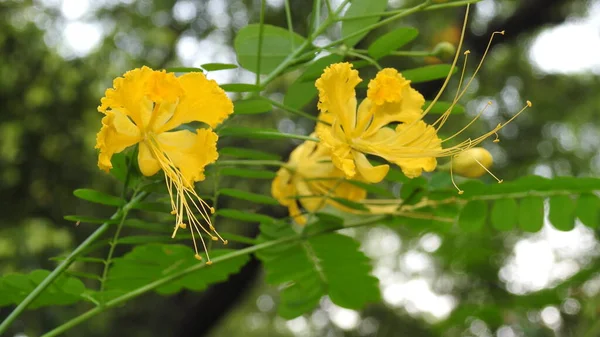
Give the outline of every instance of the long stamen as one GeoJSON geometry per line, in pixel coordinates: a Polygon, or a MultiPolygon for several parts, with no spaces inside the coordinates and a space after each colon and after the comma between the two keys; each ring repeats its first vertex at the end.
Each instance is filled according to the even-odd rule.
{"type": "Polygon", "coordinates": [[[170,202],[172,209],[171,213],[176,216],[176,224],[172,236],[174,238],[179,228],[186,228],[187,226],[184,220],[184,214],[187,219],[189,224],[195,253],[194,257],[200,261],[202,258],[199,253],[195,233],[200,237],[200,240],[207,257],[207,264],[211,264],[211,262],[206,244],[202,234],[203,231],[213,240],[220,240],[226,245],[228,240],[224,240],[218,233],[212,224],[209,213],[214,213],[214,209],[207,204],[196,192],[191,184],[185,180],[182,173],[175,165],[172,159],[165,153],[160,148],[157,142],[154,138],[150,138],[147,144],[153,156],[158,162],[164,172],[167,188],[170,198],[170,202]],[[194,213],[193,208],[197,210],[203,220],[209,225],[210,231],[205,227],[201,223],[194,213]]]}
{"type": "Polygon", "coordinates": [[[459,195],[463,194],[465,192],[459,188],[455,182],[453,172],[452,165],[453,167],[453,156],[449,157],[451,158],[450,169],[451,181],[454,186],[457,190],[459,195]]]}

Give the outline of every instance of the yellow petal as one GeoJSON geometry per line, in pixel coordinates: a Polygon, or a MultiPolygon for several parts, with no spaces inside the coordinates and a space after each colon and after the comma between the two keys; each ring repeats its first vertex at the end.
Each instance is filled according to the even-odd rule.
{"type": "Polygon", "coordinates": [[[340,122],[343,127],[345,132],[349,134],[355,126],[356,108],[356,104],[355,89],[356,85],[362,81],[358,75],[358,71],[352,69],[351,63],[337,63],[331,65],[324,70],[324,72],[315,84],[319,92],[319,100],[318,107],[321,112],[333,114],[340,122]]]}
{"type": "Polygon", "coordinates": [[[399,165],[406,176],[412,178],[420,176],[422,171],[431,172],[437,167],[437,156],[441,151],[441,141],[438,137],[435,128],[421,121],[411,124],[401,124],[397,126],[396,131],[398,138],[398,144],[401,145],[400,150],[395,153],[389,160],[399,165]]]}
{"type": "Polygon", "coordinates": [[[274,198],[283,206],[287,206],[291,203],[295,202],[295,200],[289,198],[289,196],[294,195],[295,191],[294,186],[291,181],[292,177],[288,169],[284,168],[280,168],[277,173],[276,176],[271,185],[271,193],[274,198]]]}
{"type": "Polygon", "coordinates": [[[143,129],[148,122],[151,116],[153,103],[147,96],[147,86],[154,71],[146,66],[126,72],[122,77],[117,77],[113,82],[113,88],[106,89],[105,96],[101,100],[101,104],[98,108],[99,111],[106,114],[111,109],[118,109],[123,113],[131,118],[136,125],[143,129]]]}
{"type": "Polygon", "coordinates": [[[423,96],[417,91],[410,86],[410,81],[406,80],[397,70],[391,68],[387,68],[380,71],[373,80],[369,81],[369,87],[366,98],[372,102],[371,108],[372,110],[373,120],[367,133],[375,132],[382,127],[393,122],[401,122],[408,123],[421,119],[422,107],[425,101],[423,96]]]}
{"type": "Polygon", "coordinates": [[[152,176],[158,172],[162,168],[159,162],[156,158],[156,154],[152,151],[159,151],[156,147],[151,144],[147,142],[141,142],[139,146],[138,159],[138,165],[140,170],[143,175],[148,176],[152,176]]]}
{"type": "Polygon", "coordinates": [[[126,148],[135,144],[141,140],[140,130],[130,121],[128,117],[119,110],[106,111],[106,115],[102,119],[102,127],[97,135],[95,148],[100,149],[98,161],[98,166],[103,170],[108,171],[112,168],[111,159],[113,154],[121,152],[126,148]]]}
{"type": "Polygon", "coordinates": [[[170,160],[180,171],[186,182],[190,182],[200,181],[205,179],[204,172],[205,166],[215,162],[218,157],[216,146],[218,137],[212,130],[206,129],[199,129],[194,133],[186,130],[162,133],[155,137],[159,147],[167,156],[170,160]]]}
{"type": "Polygon", "coordinates": [[[355,151],[353,151],[355,161],[357,169],[361,176],[365,180],[370,183],[376,183],[380,182],[384,179],[387,174],[389,170],[389,165],[381,165],[375,166],[371,165],[371,164],[363,153],[355,151]]]}
{"type": "Polygon", "coordinates": [[[203,73],[193,72],[179,77],[178,80],[184,91],[183,97],[181,98],[173,115],[165,124],[156,129],[158,133],[170,130],[182,124],[197,121],[205,123],[214,128],[230,115],[233,111],[233,104],[225,93],[214,80],[208,80],[203,73]]]}

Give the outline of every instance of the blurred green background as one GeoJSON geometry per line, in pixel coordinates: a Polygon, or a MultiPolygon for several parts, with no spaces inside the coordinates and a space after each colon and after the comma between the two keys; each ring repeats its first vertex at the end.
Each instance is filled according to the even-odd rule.
{"type": "MultiPolygon", "coordinates": [[[[50,258],[70,250],[93,230],[92,224],[76,227],[62,218],[68,214],[107,216],[113,210],[84,203],[73,196],[72,189],[86,187],[117,193],[119,183],[96,168],[95,137],[101,118],[95,107],[114,77],[143,64],[158,69],[174,66],[196,66],[210,62],[236,63],[231,43],[240,27],[258,21],[260,1],[211,0],[207,1],[143,0],[2,0],[0,10],[0,274],[52,268],[55,264],[50,258]]],[[[490,229],[471,235],[450,229],[405,227],[363,229],[354,233],[363,239],[363,250],[375,260],[374,272],[380,279],[384,301],[359,312],[338,308],[325,298],[314,313],[289,321],[276,317],[277,291],[263,284],[259,263],[253,261],[231,280],[201,293],[184,292],[169,298],[150,294],[95,318],[64,335],[71,336],[485,336],[509,337],[524,336],[600,336],[600,258],[597,232],[578,224],[572,232],[561,233],[546,226],[540,233],[525,235],[519,231],[500,233],[490,229]]],[[[493,30],[506,30],[506,35],[495,40],[494,46],[467,97],[468,114],[472,117],[487,100],[495,102],[485,113],[479,127],[488,129],[518,111],[528,98],[535,105],[500,133],[502,142],[485,144],[495,157],[494,173],[507,180],[531,173],[548,177],[564,175],[595,176],[600,170],[600,94],[600,1],[564,0],[485,0],[474,6],[465,43],[475,57],[480,57],[493,30]]],[[[373,39],[396,26],[416,26],[421,35],[408,48],[427,51],[443,40],[456,43],[465,9],[459,8],[417,14],[373,32],[356,47],[365,48],[373,39]]],[[[25,312],[7,336],[37,336],[82,312],[90,305],[82,303],[75,306],[45,308],[25,312]]],[[[278,128],[285,132],[309,133],[313,126],[310,122],[277,110],[268,119],[247,117],[241,124],[278,128]]],[[[291,0],[294,31],[305,36],[311,5],[305,1],[291,0]]],[[[284,0],[267,0],[266,23],[285,27],[284,0]]],[[[253,75],[242,70],[229,70],[209,74],[220,83],[253,82],[253,75]]],[[[428,58],[387,57],[381,64],[404,69],[438,61],[428,58]]],[[[270,96],[279,101],[296,74],[287,74],[268,88],[270,96]]],[[[268,193],[270,185],[231,180],[225,183],[268,193]]],[[[262,143],[285,159],[295,144],[262,143]]],[[[431,99],[441,83],[433,81],[416,87],[431,99]]],[[[414,6],[418,1],[390,0],[388,9],[414,6]]],[[[230,226],[227,230],[255,236],[257,228],[230,226]]],[[[339,36],[339,29],[331,29],[318,43],[339,36]]],[[[309,104],[304,110],[316,115],[316,104],[309,104]]],[[[374,69],[361,71],[363,79],[373,75],[374,69]]],[[[0,308],[0,317],[6,317],[11,308],[0,308]]],[[[120,246],[120,253],[131,248],[120,246]]]]}

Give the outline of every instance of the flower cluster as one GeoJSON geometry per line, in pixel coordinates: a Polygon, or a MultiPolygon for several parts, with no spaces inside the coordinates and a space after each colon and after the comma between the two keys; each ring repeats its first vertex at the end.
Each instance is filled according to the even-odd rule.
{"type": "Polygon", "coordinates": [[[476,146],[499,130],[516,116],[477,138],[460,141],[456,145],[446,146],[446,142],[456,138],[482,114],[485,108],[461,130],[444,139],[440,138],[438,132],[448,118],[452,108],[464,94],[464,90],[457,93],[451,108],[430,124],[424,121],[429,109],[424,109],[425,99],[397,70],[390,68],[382,69],[369,83],[366,97],[358,104],[355,88],[362,80],[350,63],[339,63],[328,66],[315,84],[318,90],[320,117],[315,132],[320,142],[306,141],[293,152],[287,167],[282,167],[272,185],[272,193],[283,205],[289,207],[290,215],[300,224],[306,223],[299,206],[312,214],[327,205],[344,209],[344,205],[339,203],[339,197],[356,202],[362,201],[373,213],[394,212],[401,202],[395,201],[388,206],[368,206],[374,202],[364,199],[367,193],[350,182],[373,183],[381,182],[389,172],[390,164],[396,164],[408,178],[414,178],[436,169],[439,157],[450,157],[449,167],[455,188],[462,193],[454,181],[453,173],[474,179],[488,173],[501,182],[489,170],[493,161],[489,151],[476,146]],[[367,156],[388,162],[374,165],[367,156]]]}

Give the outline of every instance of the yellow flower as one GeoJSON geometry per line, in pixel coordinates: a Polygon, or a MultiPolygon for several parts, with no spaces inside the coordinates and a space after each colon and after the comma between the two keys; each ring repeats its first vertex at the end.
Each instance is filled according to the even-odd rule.
{"type": "Polygon", "coordinates": [[[437,164],[436,158],[441,149],[441,141],[438,137],[435,128],[421,121],[422,107],[425,101],[422,95],[410,86],[410,82],[394,69],[388,68],[381,70],[368,86],[367,96],[358,107],[354,88],[361,80],[350,63],[337,63],[328,67],[316,82],[319,93],[319,102],[318,107],[323,115],[331,115],[332,127],[321,127],[317,133],[322,142],[331,149],[333,163],[344,172],[348,179],[358,175],[368,182],[375,183],[380,182],[386,175],[389,169],[388,165],[372,166],[366,156],[368,154],[381,157],[399,166],[408,177],[417,177],[424,171],[433,171],[437,164]],[[391,123],[400,123],[394,128],[386,127],[391,123]]]}
{"type": "Polygon", "coordinates": [[[299,224],[304,225],[307,220],[301,211],[301,207],[310,213],[315,212],[328,205],[344,210],[351,210],[331,198],[341,198],[353,201],[360,201],[366,197],[366,191],[346,181],[344,173],[333,165],[329,149],[315,142],[306,141],[295,149],[291,154],[288,164],[280,169],[272,184],[272,195],[284,206],[288,207],[290,215],[299,224]]]}
{"type": "Polygon", "coordinates": [[[107,89],[98,110],[105,115],[102,120],[102,127],[97,136],[96,148],[100,150],[99,154],[98,165],[102,170],[108,171],[112,168],[111,159],[112,155],[139,143],[138,163],[141,172],[146,176],[151,176],[162,170],[164,174],[171,200],[172,214],[177,215],[173,238],[179,228],[186,228],[185,219],[189,222],[196,252],[196,258],[200,259],[194,234],[199,236],[206,251],[202,231],[215,241],[220,237],[210,221],[210,215],[214,210],[198,196],[194,189],[194,182],[204,180],[204,167],[218,159],[216,144],[218,136],[211,130],[233,112],[233,104],[222,89],[213,81],[208,79],[201,73],[188,73],[179,77],[164,71],[155,71],[147,67],[142,67],[128,72],[114,80],[112,88],[107,89]],[[197,129],[195,133],[187,130],[174,130],[179,126],[194,121],[203,122],[211,128],[197,129]],[[208,225],[209,229],[205,228],[193,213],[197,211],[208,225]]]}

